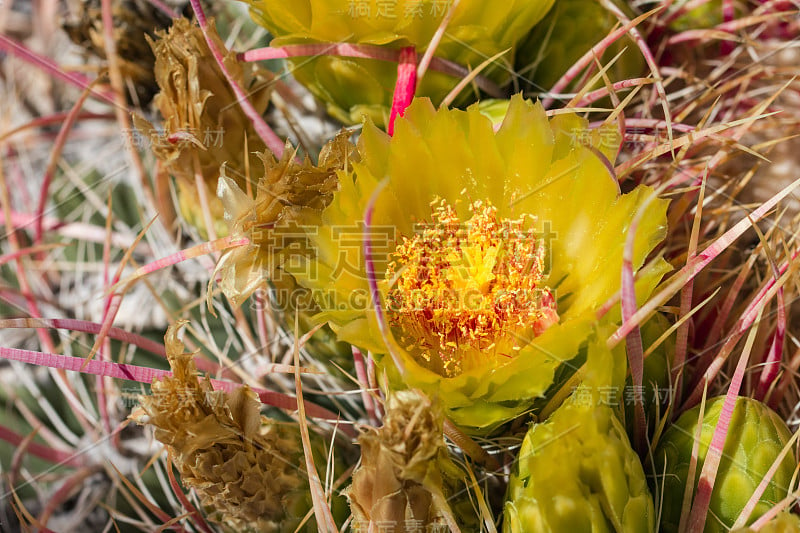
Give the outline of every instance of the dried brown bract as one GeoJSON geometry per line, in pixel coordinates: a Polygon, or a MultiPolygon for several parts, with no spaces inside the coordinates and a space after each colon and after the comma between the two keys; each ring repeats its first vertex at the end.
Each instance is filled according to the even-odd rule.
{"type": "MultiPolygon", "coordinates": [[[[146,0],[123,0],[112,2],[113,35],[123,77],[130,80],[136,95],[135,103],[143,106],[149,103],[158,89],[154,75],[155,56],[145,40],[144,36],[155,37],[156,30],[168,28],[172,20],[146,0]]],[[[63,27],[70,39],[93,55],[105,59],[106,55],[100,0],[81,0],[74,3],[71,16],[63,22],[63,27]]]]}
{"type": "Polygon", "coordinates": [[[282,263],[293,254],[306,254],[304,226],[319,226],[322,211],[331,201],[338,184],[338,173],[356,158],[355,147],[348,139],[350,132],[344,130],[323,147],[316,165],[307,158],[301,163],[295,159],[295,153],[289,145],[279,161],[269,152],[259,155],[263,164],[263,173],[257,185],[255,199],[248,195],[233,178],[229,177],[227,166],[219,182],[218,193],[225,207],[225,215],[230,223],[230,234],[248,238],[251,245],[231,249],[224,254],[216,267],[221,276],[220,286],[233,305],[238,306],[269,279],[281,286],[296,287],[289,274],[277,271],[282,263]]]}
{"type": "MultiPolygon", "coordinates": [[[[134,117],[135,124],[143,135],[142,140],[149,145],[168,173],[176,179],[179,208],[187,222],[200,230],[202,236],[208,236],[206,225],[209,221],[218,237],[227,234],[222,205],[215,196],[221,166],[225,164],[227,173],[242,190],[251,190],[246,184],[247,169],[260,167],[257,152],[264,152],[267,148],[242,110],[233,91],[214,58],[199,27],[184,19],[177,19],[168,32],[157,32],[158,40],[149,40],[155,54],[155,75],[160,91],[154,101],[163,119],[163,131],[159,131],[142,118],[134,117]],[[204,203],[207,204],[209,219],[205,220],[204,203]]],[[[238,61],[235,52],[227,51],[210,20],[209,30],[216,47],[224,53],[225,66],[232,76],[246,92],[255,109],[261,114],[266,110],[270,94],[271,75],[268,71],[238,61]]]]}
{"type": "Polygon", "coordinates": [[[260,415],[261,404],[256,394],[246,385],[231,393],[214,390],[208,378],[199,380],[192,354],[184,353],[184,346],[177,336],[179,324],[171,327],[166,336],[165,341],[173,376],[153,382],[151,395],[140,397],[141,408],[131,416],[137,422],[154,426],[156,439],[164,444],[186,487],[196,490],[211,519],[221,523],[236,531],[253,531],[266,532],[293,531],[312,506],[298,425],[291,423],[280,423],[260,415]]]}
{"type": "MultiPolygon", "coordinates": [[[[387,402],[384,424],[381,428],[367,430],[358,439],[362,452],[361,463],[352,476],[353,483],[346,491],[353,515],[353,526],[366,531],[369,525],[391,525],[394,532],[437,531],[456,523],[447,497],[461,473],[449,457],[443,436],[443,414],[440,408],[420,392],[409,390],[394,392],[387,402]]],[[[468,515],[457,513],[460,518],[468,515]]]]}

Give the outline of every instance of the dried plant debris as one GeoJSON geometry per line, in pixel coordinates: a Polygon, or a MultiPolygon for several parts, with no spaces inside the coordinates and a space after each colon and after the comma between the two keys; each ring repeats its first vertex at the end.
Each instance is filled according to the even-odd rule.
{"type": "Polygon", "coordinates": [[[444,416],[441,407],[417,390],[396,391],[387,399],[386,412],[382,428],[366,428],[358,440],[361,447],[361,463],[352,476],[353,483],[346,491],[353,515],[353,524],[360,532],[381,526],[390,527],[396,532],[409,533],[415,531],[445,531],[446,527],[458,524],[467,532],[478,526],[475,510],[471,508],[464,489],[463,474],[449,456],[443,435],[444,416]]]}
{"type": "Polygon", "coordinates": [[[343,131],[323,148],[315,165],[307,158],[301,162],[295,160],[295,153],[289,145],[279,160],[270,153],[260,154],[259,180],[255,183],[255,198],[250,195],[232,178],[228,176],[227,165],[219,182],[218,194],[223,202],[231,236],[248,238],[250,245],[226,251],[218,263],[217,270],[221,276],[220,286],[233,305],[238,306],[257,289],[265,287],[267,280],[273,281],[279,288],[292,289],[295,285],[289,274],[279,270],[285,259],[310,253],[303,228],[320,226],[322,210],[330,203],[338,186],[338,172],[347,168],[356,158],[355,146],[347,140],[351,132],[343,131]]]}
{"type": "MultiPolygon", "coordinates": [[[[261,165],[257,153],[266,151],[266,147],[240,106],[234,93],[214,58],[200,28],[186,19],[177,19],[168,31],[158,31],[156,40],[148,39],[155,55],[155,77],[160,90],[154,100],[163,120],[162,128],[158,129],[140,117],[133,116],[143,144],[147,144],[168,173],[175,178],[179,210],[185,220],[205,237],[209,236],[208,222],[216,236],[226,236],[228,227],[224,220],[222,204],[216,197],[217,182],[224,163],[226,175],[243,190],[255,190],[255,184],[246,184],[249,170],[257,170],[261,165]]],[[[234,52],[227,51],[224,56],[225,66],[239,85],[246,91],[255,109],[261,114],[265,111],[269,101],[272,76],[268,71],[238,61],[234,52]]],[[[210,32],[217,49],[225,53],[225,47],[211,21],[210,32]]]]}
{"type": "MultiPolygon", "coordinates": [[[[114,46],[119,57],[121,71],[124,78],[129,80],[133,92],[128,94],[129,101],[144,106],[149,103],[158,89],[154,74],[155,57],[144,37],[154,38],[157,30],[168,28],[172,22],[170,17],[147,0],[117,0],[112,3],[113,30],[114,46]]],[[[64,19],[63,27],[70,39],[94,56],[106,59],[106,49],[101,10],[101,0],[76,0],[71,3],[71,14],[64,19]]]]}
{"type": "MultiPolygon", "coordinates": [[[[180,323],[168,330],[165,341],[173,376],[153,382],[151,394],[140,398],[141,408],[131,416],[135,421],[155,427],[155,438],[165,445],[171,460],[179,472],[183,485],[197,492],[211,519],[237,531],[281,532],[294,530],[305,518],[312,506],[308,477],[304,467],[303,451],[298,423],[271,420],[261,415],[259,397],[245,385],[230,393],[214,390],[208,378],[200,379],[192,355],[184,352],[184,346],[177,336],[180,323]]],[[[323,445],[316,456],[327,458],[323,445]]],[[[312,518],[307,530],[317,531],[312,518]]]]}

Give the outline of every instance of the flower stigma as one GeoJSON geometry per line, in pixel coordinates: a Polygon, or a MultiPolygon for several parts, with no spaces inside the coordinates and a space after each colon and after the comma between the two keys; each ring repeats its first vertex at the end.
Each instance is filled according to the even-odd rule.
{"type": "Polygon", "coordinates": [[[474,201],[470,206],[471,218],[462,223],[453,207],[443,199],[432,202],[432,222],[424,224],[412,238],[405,237],[395,250],[385,275],[390,287],[387,298],[389,323],[404,348],[423,366],[444,377],[453,377],[475,368],[502,365],[533,338],[558,322],[555,301],[549,289],[542,285],[546,248],[526,222],[533,218],[527,214],[515,220],[498,217],[496,208],[488,201],[474,201]]]}

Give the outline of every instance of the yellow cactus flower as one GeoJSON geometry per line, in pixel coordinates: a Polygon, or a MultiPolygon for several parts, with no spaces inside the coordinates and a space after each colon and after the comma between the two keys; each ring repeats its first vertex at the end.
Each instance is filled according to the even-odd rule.
{"type": "Polygon", "coordinates": [[[369,351],[388,373],[393,387],[415,387],[441,399],[448,417],[467,432],[484,433],[523,412],[552,385],[557,368],[577,356],[596,319],[596,310],[620,289],[623,250],[633,217],[644,208],[634,239],[633,269],[638,270],[637,297],[644,299],[669,267],[661,258],[642,269],[646,257],[666,234],[666,200],[655,199],[653,190],[642,185],[622,195],[604,160],[614,158],[619,142],[614,127],[590,131],[582,118],[567,114],[548,119],[542,107],[515,96],[498,131],[475,105],[466,110],[436,110],[428,99],[417,99],[408,109],[391,138],[368,122],[359,140],[359,160],[339,173],[339,189],[322,215],[323,225],[307,232],[313,257],[301,254],[283,264],[312,293],[321,312],[316,319],[330,324],[341,339],[369,351]],[[380,311],[373,307],[367,266],[372,265],[380,296],[380,311]],[[365,244],[370,244],[371,264],[365,254],[365,244]],[[363,222],[370,208],[371,222],[363,222]]]}
{"type": "MultiPolygon", "coordinates": [[[[454,4],[453,0],[306,0],[302,1],[244,0],[251,5],[251,13],[255,21],[268,29],[273,36],[272,46],[317,43],[344,43],[378,45],[397,50],[404,47],[415,47],[420,55],[425,51],[445,16],[454,4]]],[[[548,11],[555,0],[511,0],[504,2],[488,2],[477,0],[461,0],[455,8],[446,32],[436,50],[436,55],[469,68],[475,68],[487,59],[505,51],[509,51],[484,73],[496,82],[506,82],[513,63],[513,48],[548,11]]],[[[383,124],[388,118],[397,71],[396,63],[380,60],[321,55],[291,60],[292,75],[328,105],[329,112],[343,123],[359,123],[365,114],[378,124],[383,124]]],[[[436,72],[428,72],[416,92],[439,103],[460,80],[455,77],[436,72]]]]}

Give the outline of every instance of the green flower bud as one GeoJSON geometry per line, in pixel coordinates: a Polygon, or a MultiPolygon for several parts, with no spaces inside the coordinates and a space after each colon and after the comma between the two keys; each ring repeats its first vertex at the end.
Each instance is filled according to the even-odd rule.
{"type": "MultiPolygon", "coordinates": [[[[251,5],[253,18],[271,32],[274,37],[273,46],[314,43],[348,43],[378,45],[394,49],[412,46],[421,54],[425,51],[441,22],[453,4],[453,0],[311,0],[299,1],[245,0],[251,5]]],[[[480,0],[461,0],[436,51],[435,55],[474,69],[485,60],[501,52],[511,50],[482,74],[501,84],[508,80],[508,70],[513,63],[513,47],[550,10],[553,0],[510,0],[503,2],[487,2],[480,0]]],[[[290,59],[292,75],[328,105],[330,114],[344,123],[359,123],[365,114],[378,124],[384,124],[388,118],[397,74],[397,65],[389,61],[323,56],[290,59]]],[[[437,105],[461,79],[430,70],[417,89],[417,95],[430,97],[437,105]]]]}
{"type": "MultiPolygon", "coordinates": [[[[715,481],[704,531],[710,533],[729,530],[791,436],[785,422],[767,406],[753,399],[741,397],[736,402],[715,481]]],[[[654,454],[655,485],[663,494],[663,506],[661,516],[661,530],[667,533],[678,530],[683,498],[697,425],[700,407],[698,406],[683,414],[674,425],[666,431],[654,454]]],[[[790,452],[783,460],[748,520],[750,524],[788,494],[797,462],[790,452]]],[[[724,403],[724,396],[708,400],[703,416],[695,483],[699,476],[724,403]]]]}
{"type": "Polygon", "coordinates": [[[606,405],[594,405],[577,400],[586,396],[576,394],[546,421],[531,427],[524,440],[510,481],[504,517],[504,533],[585,531],[654,532],[655,512],[641,464],[612,408],[606,405]]]}

